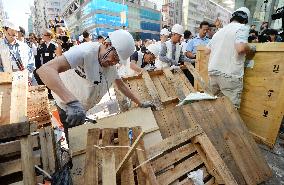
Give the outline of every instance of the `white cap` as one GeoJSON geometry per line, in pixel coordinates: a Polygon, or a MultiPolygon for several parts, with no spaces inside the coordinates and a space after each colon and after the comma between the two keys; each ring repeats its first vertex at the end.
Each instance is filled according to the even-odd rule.
{"type": "Polygon", "coordinates": [[[250,18],[250,10],[249,9],[245,7],[240,7],[242,8],[238,8],[238,9],[234,11],[234,13],[238,11],[241,11],[247,14],[248,18],[250,18]]]}
{"type": "Polygon", "coordinates": [[[159,54],[160,52],[160,50],[157,44],[151,44],[145,48],[155,55],[156,58],[159,54]]]}
{"type": "Polygon", "coordinates": [[[3,27],[7,27],[16,31],[20,31],[19,26],[17,26],[10,21],[9,20],[5,20],[3,24],[3,27]]]}
{"type": "Polygon", "coordinates": [[[170,33],[167,28],[163,28],[160,33],[160,35],[164,35],[169,36],[170,34],[170,33]]]}
{"type": "Polygon", "coordinates": [[[128,58],[134,53],[135,49],[135,45],[134,40],[131,34],[127,31],[120,29],[121,30],[117,30],[109,34],[109,37],[112,45],[116,50],[120,60],[120,63],[125,65],[127,61],[128,58]]]}
{"type": "Polygon", "coordinates": [[[178,35],[183,35],[184,31],[184,30],[183,26],[179,25],[180,24],[176,24],[172,27],[172,31],[171,29],[172,33],[180,34],[178,35]]]}

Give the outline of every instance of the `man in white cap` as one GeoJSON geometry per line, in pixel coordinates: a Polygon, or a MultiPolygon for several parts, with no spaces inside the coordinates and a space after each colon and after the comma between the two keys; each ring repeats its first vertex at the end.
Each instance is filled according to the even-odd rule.
{"type": "Polygon", "coordinates": [[[106,45],[93,42],[87,42],[73,47],[62,55],[43,65],[37,72],[44,83],[53,91],[53,95],[58,107],[60,117],[63,124],[68,139],[68,128],[80,125],[85,122],[86,114],[86,110],[88,110],[95,106],[108,91],[114,81],[120,91],[142,108],[153,107],[153,104],[146,102],[141,102],[130,90],[124,83],[117,74],[116,65],[118,63],[124,63],[128,59],[135,49],[134,41],[130,33],[124,30],[116,30],[110,34],[109,39],[110,37],[111,44],[106,45]]]}
{"type": "Polygon", "coordinates": [[[159,58],[161,62],[167,66],[177,66],[185,62],[192,62],[186,57],[185,57],[182,51],[182,47],[180,42],[184,32],[184,30],[182,26],[178,24],[176,24],[172,27],[171,34],[172,32],[171,39],[162,44],[162,48],[161,49],[159,58]]]}
{"type": "Polygon", "coordinates": [[[224,95],[229,98],[236,108],[240,108],[241,95],[243,88],[244,63],[247,54],[253,54],[256,48],[248,45],[249,29],[246,25],[249,21],[250,13],[249,8],[243,7],[236,10],[233,14],[229,24],[217,32],[207,46],[207,54],[211,53],[210,54],[208,69],[209,76],[210,82],[210,86],[214,94],[220,96],[224,95]]]}
{"type": "MultiPolygon", "coordinates": [[[[3,25],[4,34],[5,36],[3,40],[2,39],[0,44],[2,49],[0,50],[7,50],[9,54],[10,61],[13,62],[9,65],[11,65],[13,71],[22,71],[26,69],[29,71],[29,80],[30,84],[36,85],[36,81],[33,77],[33,72],[35,69],[35,65],[34,56],[31,49],[27,46],[26,48],[26,43],[23,43],[17,40],[18,32],[19,30],[20,32],[19,26],[15,26],[11,21],[6,20],[3,25]]],[[[6,70],[3,63],[1,58],[5,56],[0,56],[0,72],[5,72],[6,70]]]]}

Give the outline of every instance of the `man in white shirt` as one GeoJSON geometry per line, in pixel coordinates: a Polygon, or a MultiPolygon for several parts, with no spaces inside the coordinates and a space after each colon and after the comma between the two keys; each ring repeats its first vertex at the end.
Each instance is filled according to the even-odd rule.
{"type": "Polygon", "coordinates": [[[246,25],[250,16],[250,12],[248,8],[243,7],[238,9],[232,14],[231,23],[226,26],[217,32],[207,46],[207,54],[211,53],[210,54],[209,62],[208,66],[208,70],[210,82],[210,86],[214,94],[220,96],[224,95],[229,98],[236,108],[240,108],[241,95],[243,88],[244,63],[245,61],[246,55],[255,52],[255,47],[251,47],[248,45],[249,29],[246,25]]]}
{"type": "Polygon", "coordinates": [[[93,42],[87,42],[73,47],[62,55],[43,65],[37,72],[42,80],[53,92],[54,99],[55,99],[58,106],[60,117],[65,129],[65,132],[68,136],[68,128],[80,125],[85,122],[86,114],[86,110],[90,109],[100,101],[103,96],[107,93],[113,82],[117,85],[119,90],[141,107],[145,108],[154,106],[150,103],[146,102],[141,102],[130,90],[118,76],[115,65],[119,62],[122,63],[126,61],[134,51],[135,49],[134,41],[130,33],[124,30],[116,30],[110,34],[110,38],[111,44],[101,44],[93,42]]]}

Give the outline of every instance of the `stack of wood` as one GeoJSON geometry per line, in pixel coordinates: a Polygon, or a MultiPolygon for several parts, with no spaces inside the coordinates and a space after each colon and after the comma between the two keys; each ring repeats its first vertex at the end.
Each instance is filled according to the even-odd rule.
{"type": "MultiPolygon", "coordinates": [[[[50,126],[43,127],[38,130],[38,125],[29,123],[28,114],[33,115],[33,121],[36,121],[44,113],[47,121],[49,119],[47,115],[49,115],[47,106],[40,106],[49,101],[45,99],[43,101],[33,100],[33,97],[38,97],[35,95],[29,96],[28,77],[28,71],[22,71],[20,72],[8,73],[4,72],[0,73],[0,135],[0,180],[1,184],[17,184],[32,185],[38,183],[43,183],[43,177],[40,173],[36,173],[35,166],[36,165],[50,174],[54,173],[56,169],[56,159],[55,142],[53,128],[50,126]],[[34,106],[30,109],[34,111],[28,111],[28,106],[34,106]],[[39,107],[34,105],[39,104],[39,107]],[[38,107],[35,110],[34,107],[38,107]]],[[[47,92],[41,87],[36,87],[29,93],[42,89],[46,94],[42,93],[41,97],[47,97],[47,92]]]]}

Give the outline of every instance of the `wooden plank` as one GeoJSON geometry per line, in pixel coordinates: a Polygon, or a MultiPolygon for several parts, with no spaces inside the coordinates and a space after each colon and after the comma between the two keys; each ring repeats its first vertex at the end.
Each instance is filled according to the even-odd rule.
{"type": "Polygon", "coordinates": [[[55,138],[53,128],[51,126],[47,126],[46,128],[45,126],[46,143],[47,148],[48,150],[47,154],[48,158],[48,163],[49,169],[52,175],[56,170],[56,155],[55,142],[55,138]]]}
{"type": "Polygon", "coordinates": [[[23,173],[23,180],[24,184],[36,184],[36,178],[35,174],[34,163],[32,153],[32,136],[28,136],[21,139],[21,161],[23,173]]]}
{"type": "Polygon", "coordinates": [[[217,179],[217,182],[221,184],[221,183],[235,185],[239,184],[237,182],[230,171],[227,166],[222,159],[213,145],[210,141],[208,137],[204,134],[203,134],[201,135],[196,136],[196,141],[199,142],[202,149],[206,155],[206,156],[209,162],[213,164],[214,168],[212,171],[216,170],[218,173],[218,175],[214,174],[214,171],[213,174],[215,178],[217,178],[220,176],[222,178],[223,182],[220,183],[220,180],[217,179]]]}
{"type": "Polygon", "coordinates": [[[177,165],[165,172],[158,176],[157,177],[158,180],[160,184],[167,185],[173,182],[178,178],[191,171],[202,164],[203,163],[199,155],[196,154],[196,155],[177,165]]]}
{"type": "Polygon", "coordinates": [[[160,143],[159,144],[152,147],[147,151],[147,155],[149,159],[150,158],[167,151],[168,150],[185,142],[191,139],[191,138],[200,134],[203,132],[199,127],[195,127],[197,128],[193,128],[185,130],[175,135],[165,139],[160,143]]]}
{"type": "Polygon", "coordinates": [[[194,144],[187,144],[169,153],[167,153],[161,157],[153,161],[151,164],[155,172],[157,172],[162,169],[164,169],[183,159],[184,158],[193,153],[197,151],[193,145],[194,144]]]}
{"type": "Polygon", "coordinates": [[[0,75],[0,85],[7,84],[12,84],[12,73],[10,72],[1,72],[0,75]]]}
{"type": "MultiPolygon", "coordinates": [[[[23,171],[22,170],[22,161],[21,159],[18,159],[10,161],[0,163],[0,177],[1,177],[15,173],[23,171]]],[[[33,161],[35,165],[40,165],[41,163],[41,157],[40,155],[37,155],[33,156],[33,161]]]]}
{"type": "Polygon", "coordinates": [[[51,172],[49,168],[48,161],[48,151],[46,137],[45,129],[44,128],[40,128],[39,131],[40,144],[41,148],[42,164],[42,169],[51,174],[51,172]]]}
{"type": "Polygon", "coordinates": [[[85,169],[84,177],[84,181],[86,185],[97,185],[98,183],[98,155],[96,150],[98,150],[93,146],[99,144],[100,129],[94,128],[96,129],[92,129],[88,130],[88,134],[86,150],[85,169]]]}
{"type": "Polygon", "coordinates": [[[212,94],[211,90],[203,79],[199,74],[197,70],[196,70],[192,64],[186,63],[185,64],[185,65],[187,68],[191,73],[194,77],[195,81],[196,79],[204,91],[208,93],[208,94],[212,94]]]}
{"type": "Polygon", "coordinates": [[[102,149],[103,156],[102,159],[102,184],[105,185],[115,185],[116,183],[116,178],[115,161],[115,157],[114,150],[112,149],[102,149]]]}
{"type": "MultiPolygon", "coordinates": [[[[124,167],[121,172],[122,173],[115,173],[118,174],[122,174],[119,176],[117,176],[117,178],[121,177],[121,184],[126,184],[133,185],[135,184],[134,179],[133,165],[132,160],[129,160],[124,167]]],[[[119,145],[122,146],[130,146],[130,141],[128,137],[128,134],[129,128],[121,127],[122,128],[118,128],[118,135],[119,145]]],[[[123,148],[121,148],[119,153],[120,153],[119,161],[122,162],[125,157],[126,153],[127,155],[127,150],[126,150],[123,148]]],[[[119,169],[119,167],[115,168],[118,169],[119,169]]]]}
{"type": "Polygon", "coordinates": [[[30,134],[30,124],[27,122],[23,122],[19,123],[11,124],[2,125],[0,131],[0,140],[6,140],[4,139],[14,138],[22,136],[26,136],[26,135],[30,134]]]}
{"type": "Polygon", "coordinates": [[[157,79],[158,77],[160,81],[167,94],[170,100],[171,99],[176,98],[178,97],[174,89],[174,86],[169,82],[164,73],[161,75],[157,76],[157,79]]]}
{"type": "Polygon", "coordinates": [[[150,75],[146,72],[143,72],[142,77],[144,80],[146,86],[150,95],[151,95],[153,102],[156,107],[157,110],[161,110],[162,108],[162,103],[161,103],[159,95],[152,80],[151,79],[150,75]]]}
{"type": "Polygon", "coordinates": [[[174,88],[179,99],[181,102],[186,97],[184,93],[180,82],[178,81],[177,80],[172,73],[169,68],[167,68],[163,70],[164,73],[166,77],[169,82],[174,88]]]}
{"type": "Polygon", "coordinates": [[[17,123],[27,121],[27,106],[28,86],[28,71],[26,70],[22,71],[14,72],[13,75],[13,79],[12,86],[11,99],[10,118],[10,123],[17,123]]]}
{"type": "Polygon", "coordinates": [[[158,76],[153,77],[151,78],[157,90],[161,100],[161,102],[164,102],[168,100],[169,98],[169,97],[166,92],[162,84],[161,83],[161,82],[158,76]]]}
{"type": "MultiPolygon", "coordinates": [[[[14,140],[16,141],[12,141],[1,143],[0,146],[0,156],[3,156],[9,154],[9,155],[11,154],[20,152],[20,140],[14,140]]],[[[38,140],[37,136],[33,136],[32,138],[33,142],[33,148],[35,148],[39,147],[38,140]]]]}
{"type": "MultiPolygon", "coordinates": [[[[157,179],[156,178],[152,166],[148,163],[144,165],[140,167],[142,168],[137,169],[138,183],[140,185],[148,184],[151,185],[158,185],[157,179]]],[[[137,165],[141,164],[147,160],[144,144],[144,140],[140,140],[138,144],[137,148],[142,149],[136,151],[138,162],[136,165],[137,165]]],[[[141,132],[141,128],[136,128],[133,128],[134,138],[135,140],[137,135],[138,136],[141,132]]]]}
{"type": "Polygon", "coordinates": [[[12,85],[8,84],[3,84],[5,85],[0,85],[0,125],[10,123],[10,115],[11,99],[11,95],[12,85]]]}
{"type": "Polygon", "coordinates": [[[136,147],[137,147],[141,139],[144,137],[145,133],[145,132],[142,131],[139,135],[135,141],[131,146],[131,147],[126,154],[122,160],[119,165],[116,169],[116,174],[119,175],[120,175],[120,174],[122,170],[125,166],[128,161],[129,161],[130,157],[132,157],[132,154],[136,151],[136,147]]]}

